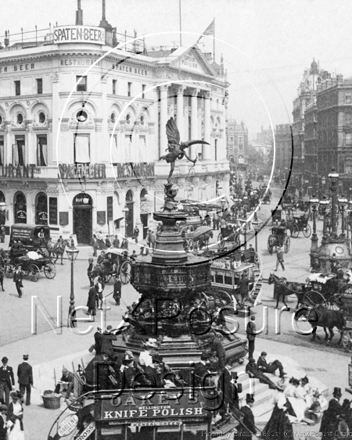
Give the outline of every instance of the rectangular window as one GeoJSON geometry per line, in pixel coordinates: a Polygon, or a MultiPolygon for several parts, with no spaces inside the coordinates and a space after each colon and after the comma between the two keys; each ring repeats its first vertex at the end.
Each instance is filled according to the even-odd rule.
{"type": "Polygon", "coordinates": [[[345,142],[346,146],[351,146],[352,144],[352,133],[345,133],[345,142]]]}
{"type": "Polygon", "coordinates": [[[49,224],[58,224],[58,215],[57,202],[57,198],[51,198],[50,196],[49,201],[49,224]]]}
{"type": "Polygon", "coordinates": [[[87,91],[87,76],[76,76],[77,89],[75,90],[80,91],[84,92],[87,91]]]}
{"type": "Polygon", "coordinates": [[[76,136],[75,134],[74,145],[74,163],[77,164],[89,164],[90,162],[90,138],[88,134],[87,135],[83,135],[77,134],[76,136]]]}
{"type": "Polygon", "coordinates": [[[16,96],[20,96],[21,94],[21,85],[20,81],[14,81],[15,89],[15,94],[16,96]]]}
{"type": "Polygon", "coordinates": [[[110,142],[111,148],[111,152],[110,150],[111,158],[111,162],[114,166],[115,165],[118,163],[118,149],[117,138],[117,134],[110,136],[110,138],[111,144],[110,142]]]}
{"type": "Polygon", "coordinates": [[[142,84],[142,98],[145,98],[145,93],[146,85],[144,84],[142,84]]]}
{"type": "Polygon", "coordinates": [[[12,155],[12,164],[15,166],[19,166],[17,165],[24,166],[25,164],[25,136],[21,135],[17,135],[19,136],[15,136],[15,144],[13,144],[12,155]]]}
{"type": "Polygon", "coordinates": [[[216,274],[215,277],[215,283],[222,284],[224,284],[223,275],[221,274],[216,274]]]}
{"type": "Polygon", "coordinates": [[[47,142],[47,135],[37,135],[37,142],[36,161],[36,165],[39,166],[47,166],[48,164],[47,151],[48,153],[47,142]]]}
{"type": "Polygon", "coordinates": [[[4,136],[0,136],[0,166],[4,165],[4,136]]]}
{"type": "Polygon", "coordinates": [[[345,125],[351,125],[352,123],[352,113],[346,113],[345,116],[345,125]]]}
{"type": "Polygon", "coordinates": [[[214,158],[216,162],[217,160],[217,155],[218,157],[217,152],[217,139],[215,139],[214,149],[214,153],[215,157],[214,158]]]}
{"type": "Polygon", "coordinates": [[[133,141],[132,135],[125,135],[125,155],[124,153],[125,160],[123,161],[128,162],[136,162],[134,155],[135,152],[132,147],[133,147],[132,141],[133,141]]]}
{"type": "Polygon", "coordinates": [[[350,94],[345,94],[345,103],[347,104],[351,104],[352,102],[352,95],[350,94]]]}
{"type": "Polygon", "coordinates": [[[113,198],[112,196],[108,196],[107,199],[107,221],[112,221],[113,219],[113,198]]]}
{"type": "Polygon", "coordinates": [[[42,94],[43,92],[43,82],[42,78],[38,78],[37,80],[36,78],[37,86],[37,94],[42,94]]]}
{"type": "Polygon", "coordinates": [[[112,82],[112,94],[115,95],[116,95],[117,91],[117,80],[113,79],[112,82]]]}
{"type": "Polygon", "coordinates": [[[132,96],[132,82],[128,82],[128,87],[127,96],[130,97],[132,96]]]}

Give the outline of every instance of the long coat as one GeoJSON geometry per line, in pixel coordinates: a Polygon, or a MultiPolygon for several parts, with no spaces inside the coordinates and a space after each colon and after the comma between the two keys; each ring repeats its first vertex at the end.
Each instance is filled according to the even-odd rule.
{"type": "Polygon", "coordinates": [[[11,390],[12,388],[12,386],[16,384],[15,383],[14,375],[12,367],[11,367],[7,365],[5,370],[4,366],[1,366],[0,369],[0,380],[6,382],[8,385],[11,390]]]}
{"type": "Polygon", "coordinates": [[[22,385],[33,385],[33,377],[32,366],[26,362],[24,362],[20,364],[19,363],[17,373],[18,379],[18,383],[22,385]]]}
{"type": "Polygon", "coordinates": [[[335,437],[334,433],[337,429],[338,418],[343,412],[341,404],[334,398],[329,401],[328,409],[324,411],[322,419],[320,428],[320,432],[322,432],[322,440],[333,440],[335,437]]]}
{"type": "Polygon", "coordinates": [[[88,297],[87,306],[89,309],[95,310],[97,294],[97,290],[96,290],[95,286],[92,286],[89,291],[88,297]]]}
{"type": "Polygon", "coordinates": [[[234,436],[234,440],[238,438],[239,439],[245,438],[250,439],[252,439],[252,434],[256,433],[256,430],[254,422],[254,416],[251,409],[249,407],[245,406],[240,410],[243,415],[242,425],[241,423],[237,428],[237,430],[238,434],[234,436]]]}

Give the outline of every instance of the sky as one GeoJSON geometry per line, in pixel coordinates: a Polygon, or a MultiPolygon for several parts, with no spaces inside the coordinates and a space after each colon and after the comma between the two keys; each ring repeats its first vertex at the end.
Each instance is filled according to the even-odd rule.
{"type": "MultiPolygon", "coordinates": [[[[343,74],[345,78],[352,76],[351,28],[352,0],[155,0],[106,0],[107,19],[119,32],[133,35],[134,29],[140,37],[144,36],[148,47],[180,45],[180,4],[181,10],[182,44],[193,45],[215,18],[215,58],[218,63],[222,53],[230,87],[228,117],[245,123],[249,131],[249,138],[253,139],[259,129],[292,122],[292,107],[304,70],[309,68],[314,57],[321,67],[330,72],[343,74]]],[[[63,25],[74,24],[77,0],[14,0],[8,1],[0,0],[1,9],[0,22],[0,37],[7,29],[12,34],[33,29],[37,25],[38,29],[47,28],[49,23],[63,25]]],[[[84,13],[84,24],[98,25],[101,17],[101,0],[81,0],[84,13]]],[[[213,48],[213,37],[204,37],[200,42],[200,49],[211,52],[213,48]]]]}

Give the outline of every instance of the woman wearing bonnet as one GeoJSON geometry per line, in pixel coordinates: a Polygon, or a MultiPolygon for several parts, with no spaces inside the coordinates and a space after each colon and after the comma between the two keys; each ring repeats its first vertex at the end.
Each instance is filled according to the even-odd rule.
{"type": "Polygon", "coordinates": [[[14,391],[10,393],[11,401],[8,408],[8,425],[9,429],[8,434],[8,440],[24,440],[25,438],[24,434],[23,419],[23,415],[22,394],[18,391],[14,391]]]}

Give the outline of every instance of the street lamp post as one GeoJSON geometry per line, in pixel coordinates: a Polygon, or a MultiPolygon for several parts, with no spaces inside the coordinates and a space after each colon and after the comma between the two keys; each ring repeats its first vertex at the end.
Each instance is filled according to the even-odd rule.
{"type": "Polygon", "coordinates": [[[326,178],[324,177],[323,176],[321,181],[322,183],[322,195],[326,194],[325,193],[325,190],[326,178]]]}
{"type": "Polygon", "coordinates": [[[323,219],[323,239],[326,239],[326,210],[329,204],[329,201],[325,195],[322,200],[319,203],[322,209],[323,219]]]}
{"type": "Polygon", "coordinates": [[[70,300],[68,316],[68,327],[76,327],[75,312],[75,306],[74,285],[74,263],[77,258],[79,251],[79,250],[74,247],[70,247],[66,251],[67,256],[71,263],[71,281],[70,296],[70,300]]]}
{"type": "Polygon", "coordinates": [[[344,213],[346,208],[348,204],[348,200],[343,194],[342,196],[338,198],[338,202],[341,214],[341,236],[344,237],[345,235],[345,220],[344,213]]]}
{"type": "Polygon", "coordinates": [[[262,222],[260,221],[253,221],[252,224],[254,228],[255,234],[255,250],[257,254],[258,252],[258,243],[257,239],[258,231],[260,230],[260,226],[262,222]]]}
{"type": "Polygon", "coordinates": [[[310,204],[312,208],[313,214],[313,232],[311,241],[312,243],[311,248],[311,252],[316,252],[316,251],[318,247],[318,237],[316,231],[316,215],[317,209],[320,203],[318,198],[314,195],[313,196],[310,200],[310,204]]]}
{"type": "Polygon", "coordinates": [[[332,236],[335,237],[337,236],[337,218],[336,214],[337,194],[337,189],[338,185],[339,175],[333,167],[331,173],[329,173],[328,177],[330,181],[330,188],[332,195],[332,208],[331,212],[332,216],[331,215],[332,229],[332,236]]]}

